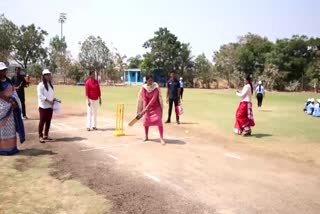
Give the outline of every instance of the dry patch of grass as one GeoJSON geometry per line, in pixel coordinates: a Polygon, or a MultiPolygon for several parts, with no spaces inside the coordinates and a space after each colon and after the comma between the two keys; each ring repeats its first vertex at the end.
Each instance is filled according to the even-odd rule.
{"type": "Polygon", "coordinates": [[[87,187],[74,180],[69,180],[61,181],[49,175],[53,171],[50,167],[52,160],[49,156],[27,157],[18,156],[6,157],[0,157],[0,213],[3,214],[24,214],[35,213],[39,214],[50,213],[57,213],[62,214],[66,213],[89,214],[111,213],[111,202],[107,200],[102,196],[98,195],[87,187]]]}

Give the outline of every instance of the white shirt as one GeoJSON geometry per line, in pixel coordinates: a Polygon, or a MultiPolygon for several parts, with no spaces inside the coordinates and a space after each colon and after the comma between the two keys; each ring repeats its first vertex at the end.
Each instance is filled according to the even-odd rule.
{"type": "Polygon", "coordinates": [[[261,87],[259,84],[256,88],[256,93],[258,94],[259,93],[264,94],[264,88],[261,84],[261,87]]]}
{"type": "Polygon", "coordinates": [[[49,83],[48,85],[48,89],[47,91],[43,83],[44,82],[40,82],[37,87],[38,101],[38,107],[45,109],[52,108],[54,107],[51,104],[45,100],[47,99],[52,101],[54,98],[54,92],[49,83]]]}
{"type": "Polygon", "coordinates": [[[247,84],[243,87],[242,92],[238,93],[237,91],[236,95],[241,97],[241,101],[250,102],[251,102],[251,97],[252,95],[251,88],[250,84],[247,84]]]}

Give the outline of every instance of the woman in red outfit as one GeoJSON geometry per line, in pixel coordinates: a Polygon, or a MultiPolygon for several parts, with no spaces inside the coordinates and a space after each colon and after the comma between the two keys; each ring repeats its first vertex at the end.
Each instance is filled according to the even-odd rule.
{"type": "Polygon", "coordinates": [[[251,127],[255,126],[254,117],[253,119],[252,103],[251,98],[253,93],[253,89],[250,76],[249,76],[245,79],[244,80],[244,84],[245,84],[241,92],[237,91],[236,95],[242,98],[241,99],[241,100],[238,108],[236,113],[235,132],[236,133],[240,135],[247,136],[251,135],[251,127]]]}
{"type": "Polygon", "coordinates": [[[152,76],[147,76],[146,79],[146,84],[143,85],[139,93],[138,102],[138,106],[137,113],[145,113],[143,121],[143,123],[145,130],[145,141],[149,141],[149,127],[152,126],[158,126],[159,131],[160,135],[161,144],[165,146],[165,142],[163,136],[163,124],[162,120],[163,110],[162,97],[161,99],[160,89],[158,84],[153,82],[153,80],[152,76]]]}
{"type": "Polygon", "coordinates": [[[92,127],[93,130],[97,130],[97,110],[100,103],[101,106],[101,93],[99,83],[95,78],[95,73],[96,72],[92,71],[87,81],[86,80],[85,89],[87,100],[87,130],[90,131],[92,127]]]}

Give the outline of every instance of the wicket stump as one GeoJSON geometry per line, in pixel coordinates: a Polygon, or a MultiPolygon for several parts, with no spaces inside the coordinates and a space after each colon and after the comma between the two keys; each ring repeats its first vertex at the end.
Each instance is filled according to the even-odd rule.
{"type": "Polygon", "coordinates": [[[124,104],[117,104],[116,119],[116,126],[115,130],[113,134],[115,136],[125,136],[123,124],[124,114],[124,104]]]}

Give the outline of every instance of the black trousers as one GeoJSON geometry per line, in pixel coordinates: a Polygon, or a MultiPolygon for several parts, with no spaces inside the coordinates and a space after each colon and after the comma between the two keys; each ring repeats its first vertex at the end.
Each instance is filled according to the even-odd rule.
{"type": "MultiPolygon", "coordinates": [[[[169,123],[171,121],[171,117],[172,113],[173,104],[174,102],[175,108],[176,109],[176,108],[179,104],[179,100],[177,99],[169,99],[169,106],[168,115],[168,119],[169,123]]],[[[179,115],[178,117],[176,110],[175,111],[176,115],[176,120],[179,121],[179,115]]]]}
{"type": "Polygon", "coordinates": [[[39,108],[40,119],[39,124],[38,130],[39,132],[39,137],[44,137],[42,136],[48,137],[50,127],[53,113],[53,109],[51,108],[47,109],[39,108]],[[44,134],[43,136],[43,131],[45,125],[45,129],[44,134]]]}
{"type": "Polygon", "coordinates": [[[26,115],[26,111],[25,100],[25,96],[23,92],[23,94],[19,93],[18,92],[18,96],[20,100],[22,107],[22,114],[24,118],[26,115]]]}
{"type": "Polygon", "coordinates": [[[183,98],[184,88],[180,88],[180,98],[182,101],[183,98]]]}
{"type": "Polygon", "coordinates": [[[258,107],[261,107],[262,106],[263,98],[263,94],[262,93],[258,93],[257,95],[258,107]]]}

